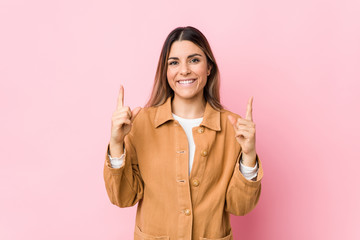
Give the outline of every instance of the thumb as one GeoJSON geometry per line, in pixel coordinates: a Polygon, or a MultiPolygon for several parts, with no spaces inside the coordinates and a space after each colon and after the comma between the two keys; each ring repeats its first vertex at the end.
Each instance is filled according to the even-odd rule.
{"type": "Polygon", "coordinates": [[[132,114],[131,121],[132,123],[139,112],[140,112],[141,108],[142,107],[139,107],[135,108],[133,111],[132,109],[132,114]]]}

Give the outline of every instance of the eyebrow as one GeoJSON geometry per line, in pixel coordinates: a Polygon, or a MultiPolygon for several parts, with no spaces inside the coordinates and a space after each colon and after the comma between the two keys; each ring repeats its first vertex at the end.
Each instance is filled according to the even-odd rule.
{"type": "MultiPolygon", "coordinates": [[[[192,54],[187,57],[188,58],[190,58],[196,56],[203,56],[201,54],[195,53],[196,54],[192,54]]],[[[173,59],[179,60],[178,59],[180,58],[174,57],[169,57],[168,60],[173,59]]]]}

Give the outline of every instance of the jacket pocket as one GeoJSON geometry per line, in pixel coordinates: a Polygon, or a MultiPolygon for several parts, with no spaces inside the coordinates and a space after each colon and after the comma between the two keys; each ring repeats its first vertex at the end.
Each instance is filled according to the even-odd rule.
{"type": "Polygon", "coordinates": [[[135,233],[134,240],[168,240],[170,239],[169,236],[155,236],[147,234],[141,231],[139,227],[136,225],[135,229],[135,233]]]}
{"type": "Polygon", "coordinates": [[[220,238],[208,238],[200,237],[200,240],[233,240],[232,231],[231,229],[230,232],[227,236],[220,238]]]}

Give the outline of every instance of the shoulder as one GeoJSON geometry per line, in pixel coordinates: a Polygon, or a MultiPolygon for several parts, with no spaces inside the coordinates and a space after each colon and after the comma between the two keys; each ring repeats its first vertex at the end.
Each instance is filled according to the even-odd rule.
{"type": "Polygon", "coordinates": [[[224,117],[226,117],[230,115],[234,117],[240,117],[240,115],[238,115],[238,114],[231,111],[227,109],[223,109],[219,111],[221,116],[224,117]]]}
{"type": "Polygon", "coordinates": [[[137,129],[143,129],[154,125],[154,120],[156,113],[156,109],[159,107],[153,106],[151,107],[142,107],[139,112],[135,118],[133,122],[134,130],[137,129]]]}
{"type": "Polygon", "coordinates": [[[229,124],[231,123],[228,121],[228,116],[231,116],[235,118],[236,119],[240,117],[240,115],[238,115],[238,114],[231,111],[227,109],[223,109],[219,111],[220,113],[221,118],[222,122],[223,122],[227,121],[225,122],[229,124]]]}
{"type": "Polygon", "coordinates": [[[135,119],[134,120],[133,124],[144,123],[144,121],[151,119],[151,116],[155,115],[156,111],[156,107],[142,107],[139,112],[135,119]]]}

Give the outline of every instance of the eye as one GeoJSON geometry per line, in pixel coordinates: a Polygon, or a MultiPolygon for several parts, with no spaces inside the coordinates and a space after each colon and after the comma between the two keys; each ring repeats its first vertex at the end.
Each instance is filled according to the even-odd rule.
{"type": "Polygon", "coordinates": [[[169,62],[169,65],[176,65],[177,63],[177,61],[173,61],[169,62]]]}
{"type": "Polygon", "coordinates": [[[190,61],[195,63],[201,61],[197,58],[195,58],[190,61]]]}

